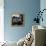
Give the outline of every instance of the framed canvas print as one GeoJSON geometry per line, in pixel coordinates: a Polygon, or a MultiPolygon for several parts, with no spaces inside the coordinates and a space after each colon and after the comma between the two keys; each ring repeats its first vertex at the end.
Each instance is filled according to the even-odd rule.
{"type": "Polygon", "coordinates": [[[24,22],[23,18],[23,14],[13,14],[12,17],[12,26],[17,25],[23,25],[23,20],[24,22]]]}

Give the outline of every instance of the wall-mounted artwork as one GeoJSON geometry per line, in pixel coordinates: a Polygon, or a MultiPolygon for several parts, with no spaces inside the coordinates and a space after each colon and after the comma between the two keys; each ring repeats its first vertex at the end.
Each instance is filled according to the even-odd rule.
{"type": "Polygon", "coordinates": [[[12,26],[17,25],[23,25],[24,20],[23,19],[23,14],[13,14],[12,17],[12,26]]]}

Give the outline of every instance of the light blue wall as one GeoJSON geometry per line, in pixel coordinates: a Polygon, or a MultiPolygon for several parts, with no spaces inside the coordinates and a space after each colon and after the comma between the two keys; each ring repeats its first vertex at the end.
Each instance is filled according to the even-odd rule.
{"type": "Polygon", "coordinates": [[[5,4],[4,15],[4,30],[5,40],[12,41],[17,41],[21,38],[25,36],[30,30],[31,32],[32,23],[34,22],[32,22],[34,17],[36,17],[36,14],[35,14],[38,10],[39,12],[40,6],[40,0],[5,0],[4,3],[5,1],[4,6],[5,4]],[[19,26],[12,27],[10,24],[10,20],[12,12],[17,11],[18,10],[25,12],[24,13],[25,18],[24,21],[25,21],[24,26],[23,26],[17,27],[19,26]]]}
{"type": "MultiPolygon", "coordinates": [[[[46,11],[44,11],[42,16],[43,18],[43,23],[41,20],[40,25],[41,25],[46,27],[46,11]]],[[[43,11],[41,10],[46,9],[46,0],[41,0],[40,3],[40,10],[43,11]]]]}

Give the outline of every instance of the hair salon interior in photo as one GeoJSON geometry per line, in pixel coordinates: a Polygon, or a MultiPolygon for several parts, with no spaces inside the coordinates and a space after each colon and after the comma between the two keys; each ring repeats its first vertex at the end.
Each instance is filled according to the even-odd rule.
{"type": "Polygon", "coordinates": [[[46,0],[0,0],[0,46],[46,46],[46,0]]]}

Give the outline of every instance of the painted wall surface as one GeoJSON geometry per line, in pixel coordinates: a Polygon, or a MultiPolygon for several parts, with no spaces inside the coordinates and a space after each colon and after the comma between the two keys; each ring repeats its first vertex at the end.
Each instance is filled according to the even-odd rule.
{"type": "MultiPolygon", "coordinates": [[[[43,12],[42,18],[43,16],[43,23],[41,20],[40,25],[41,25],[46,27],[46,10],[43,12]]],[[[46,4],[46,0],[41,0],[40,3],[40,7],[41,11],[44,9],[46,9],[46,4]]]]}
{"type": "Polygon", "coordinates": [[[40,7],[40,0],[5,0],[4,3],[5,1],[4,5],[5,5],[4,9],[5,7],[4,12],[4,30],[5,40],[10,41],[17,41],[21,38],[25,36],[29,31],[31,31],[33,20],[35,16],[36,18],[36,14],[35,13],[39,11],[40,7]],[[12,12],[16,11],[14,12],[19,11],[20,11],[24,12],[25,20],[24,18],[25,23],[24,21],[24,26],[19,26],[21,27],[18,26],[12,27],[10,22],[12,22],[10,20],[12,12]]]}

